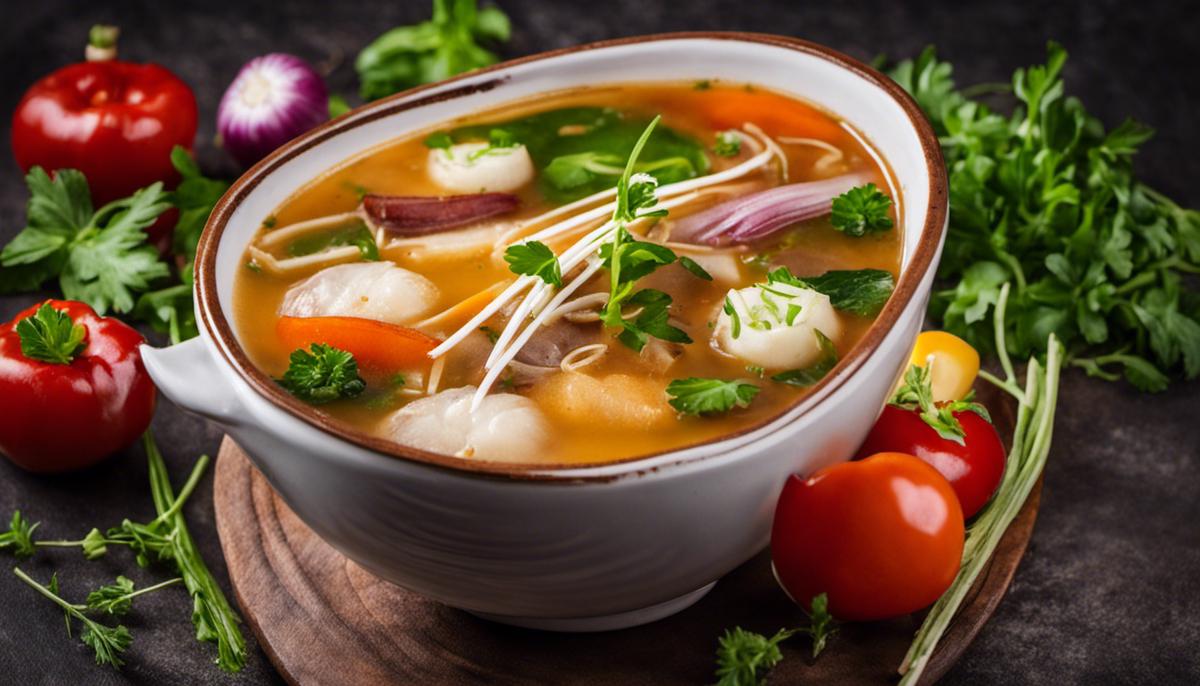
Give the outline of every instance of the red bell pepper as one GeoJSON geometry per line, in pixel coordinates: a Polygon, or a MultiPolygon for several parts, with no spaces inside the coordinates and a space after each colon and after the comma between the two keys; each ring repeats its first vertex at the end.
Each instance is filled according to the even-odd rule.
{"type": "Polygon", "coordinates": [[[145,341],[139,332],[116,319],[101,317],[85,303],[51,300],[19,313],[13,320],[0,326],[0,452],[22,468],[41,473],[61,472],[89,466],[135,442],[150,424],[156,401],[156,389],[142,363],[138,346],[145,341]]]}
{"type": "MultiPolygon", "coordinates": [[[[193,92],[184,82],[164,67],[115,60],[115,27],[93,27],[88,50],[89,61],[65,66],[42,78],[27,90],[14,113],[11,140],[14,156],[24,172],[37,165],[50,171],[66,168],[78,169],[87,177],[94,201],[99,205],[131,195],[136,190],[161,180],[171,189],[180,179],[169,158],[175,144],[191,149],[197,128],[197,105],[193,92]]],[[[152,243],[174,223],[174,217],[163,219],[148,232],[152,243]]]]}

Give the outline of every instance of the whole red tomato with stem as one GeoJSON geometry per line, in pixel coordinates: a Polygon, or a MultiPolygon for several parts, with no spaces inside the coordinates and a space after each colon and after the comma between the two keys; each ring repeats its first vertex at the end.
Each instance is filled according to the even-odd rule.
{"type": "Polygon", "coordinates": [[[1006,454],[1001,437],[992,424],[986,410],[969,398],[936,404],[933,400],[930,369],[913,365],[906,374],[904,382],[891,402],[885,407],[857,453],[858,458],[881,452],[898,452],[913,455],[934,467],[949,481],[959,500],[964,516],[970,518],[979,512],[989,501],[1001,482],[1006,464],[1006,454]]]}
{"type": "Polygon", "coordinates": [[[62,472],[89,466],[135,442],[150,424],[156,401],[156,389],[141,361],[139,347],[145,340],[140,333],[117,319],[98,316],[90,306],[76,301],[51,300],[19,313],[13,320],[0,326],[0,453],[27,470],[42,473],[62,472]]]}
{"type": "Polygon", "coordinates": [[[805,478],[794,475],[786,481],[776,509],[771,539],[771,554],[777,580],[792,599],[806,608],[821,593],[827,594],[829,614],[846,621],[880,620],[908,614],[934,603],[951,584],[959,570],[964,544],[964,522],[958,501],[948,482],[932,467],[911,455],[884,453],[863,460],[834,465],[805,478]]]}
{"type": "MultiPolygon", "coordinates": [[[[99,205],[131,195],[134,191],[160,180],[172,188],[180,179],[169,155],[176,144],[191,150],[197,128],[197,105],[193,92],[184,82],[164,67],[116,60],[114,27],[94,27],[90,36],[89,61],[68,65],[40,79],[25,92],[14,113],[11,138],[14,156],[24,172],[37,165],[49,171],[67,168],[79,169],[87,177],[94,201],[99,205]]],[[[152,244],[174,223],[174,217],[162,217],[148,232],[152,244]]]]}

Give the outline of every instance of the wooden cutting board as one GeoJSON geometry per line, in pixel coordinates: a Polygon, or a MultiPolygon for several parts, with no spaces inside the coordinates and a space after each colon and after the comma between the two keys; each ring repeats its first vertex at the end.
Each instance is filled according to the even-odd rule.
{"type": "MultiPolygon", "coordinates": [[[[218,530],[235,593],[245,619],[276,668],[291,684],[421,684],[431,686],[467,684],[691,685],[713,683],[713,656],[719,634],[735,625],[767,634],[806,620],[775,585],[765,551],[725,577],[696,605],[672,617],[642,627],[596,634],[557,634],[497,625],[426,599],[370,575],[319,539],[293,514],[234,442],[226,437],[218,456],[214,496],[218,530]]],[[[771,673],[772,684],[891,684],[921,618],[916,615],[891,621],[843,626],[817,661],[810,661],[808,640],[798,636],[784,644],[785,660],[771,673]]],[[[1008,587],[1032,533],[1041,490],[1040,482],[1009,530],[931,660],[921,683],[932,684],[951,667],[994,611],[1008,587]]],[[[993,412],[1002,436],[1011,432],[1012,412],[993,412]]]]}

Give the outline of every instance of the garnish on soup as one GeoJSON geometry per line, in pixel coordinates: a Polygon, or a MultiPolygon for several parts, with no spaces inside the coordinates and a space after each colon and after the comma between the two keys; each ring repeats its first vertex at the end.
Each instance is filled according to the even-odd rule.
{"type": "Polygon", "coordinates": [[[598,463],[681,447],[750,428],[784,411],[829,374],[877,316],[894,289],[903,235],[886,169],[843,122],[803,102],[764,90],[713,84],[700,91],[687,84],[630,85],[582,90],[479,114],[398,140],[333,168],[272,212],[251,244],[235,285],[239,331],[253,362],[337,422],[408,447],[462,458],[531,463],[598,463]]]}

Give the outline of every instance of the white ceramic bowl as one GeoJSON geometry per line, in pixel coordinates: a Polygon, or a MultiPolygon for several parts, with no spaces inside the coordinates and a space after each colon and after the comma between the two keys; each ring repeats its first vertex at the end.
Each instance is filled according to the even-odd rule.
{"type": "Polygon", "coordinates": [[[669,34],[613,41],[526,58],[379,101],[310,132],[266,158],[235,183],[209,219],[197,259],[197,313],[202,325],[200,338],[166,349],[143,349],[145,365],[169,399],[218,423],[242,446],[293,510],[320,536],[368,571],[454,607],[507,623],[554,630],[601,630],[636,625],[676,613],[702,596],[719,578],[764,548],[778,493],[785,478],[849,458],[871,426],[904,363],[920,328],[942,242],[947,212],[945,174],[936,139],[914,103],[894,83],[857,61],[811,43],[759,34],[669,34]],[[886,160],[902,193],[903,266],[896,292],[862,341],[808,396],[769,422],[724,439],[641,458],[590,467],[535,467],[463,460],[406,449],[332,424],[289,396],[249,363],[226,312],[231,309],[233,278],[258,223],[299,187],[329,168],[391,139],[456,117],[542,94],[586,85],[701,79],[757,84],[814,102],[848,120],[886,160]]]}

